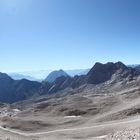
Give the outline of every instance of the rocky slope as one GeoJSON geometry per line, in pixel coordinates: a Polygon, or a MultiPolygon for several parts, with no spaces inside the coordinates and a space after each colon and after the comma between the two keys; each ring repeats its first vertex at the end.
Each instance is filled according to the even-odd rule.
{"type": "Polygon", "coordinates": [[[136,66],[135,69],[138,69],[136,70],[140,71],[140,65],[136,66]]]}
{"type": "MultiPolygon", "coordinates": [[[[39,86],[39,94],[45,93],[45,95],[33,98],[29,98],[26,100],[14,103],[5,107],[6,105],[0,108],[0,112],[1,124],[3,128],[11,129],[16,131],[29,132],[45,132],[64,129],[71,129],[69,131],[65,131],[61,133],[53,133],[44,135],[44,139],[49,139],[50,137],[54,140],[61,139],[70,139],[74,140],[78,138],[81,139],[93,139],[94,137],[106,135],[113,132],[122,130],[127,128],[128,130],[132,126],[136,128],[139,127],[140,122],[139,118],[140,114],[140,81],[139,72],[135,69],[126,67],[125,65],[120,62],[116,63],[109,63],[105,64],[97,63],[95,65],[87,75],[83,76],[77,76],[73,78],[69,78],[63,77],[58,78],[52,83],[46,83],[40,88],[39,86]],[[81,128],[78,130],[75,128],[81,128]]],[[[23,89],[21,91],[31,84],[27,89],[31,93],[29,97],[33,97],[35,92],[31,92],[34,88],[32,90],[32,83],[29,84],[27,81],[17,81],[16,89],[22,85],[23,89]],[[23,85],[20,83],[24,83],[23,85]]],[[[111,136],[115,137],[115,132],[111,136]]],[[[14,81],[12,79],[7,81],[14,81]]],[[[106,137],[110,138],[110,135],[106,137]]]]}
{"type": "Polygon", "coordinates": [[[105,138],[101,139],[104,140],[140,140],[140,128],[136,128],[138,129],[125,129],[121,131],[116,132],[109,135],[105,138]]]}
{"type": "Polygon", "coordinates": [[[22,80],[14,80],[6,74],[2,73],[0,73],[0,101],[3,102],[8,102],[10,103],[26,99],[30,97],[34,94],[37,93],[38,88],[42,85],[41,84],[37,82],[29,81],[24,79],[22,80]]]}
{"type": "Polygon", "coordinates": [[[58,78],[52,83],[51,84],[47,83],[42,86],[42,89],[41,94],[47,94],[56,92],[62,90],[66,88],[76,88],[82,85],[87,84],[94,84],[94,85],[103,83],[109,81],[113,83],[114,82],[118,82],[123,80],[124,81],[128,81],[132,80],[136,77],[139,76],[139,71],[133,68],[128,67],[123,64],[124,63],[119,62],[115,63],[108,63],[106,64],[96,63],[93,67],[88,73],[87,75],[78,76],[72,77],[74,78],[68,77],[63,76],[58,78]]]}

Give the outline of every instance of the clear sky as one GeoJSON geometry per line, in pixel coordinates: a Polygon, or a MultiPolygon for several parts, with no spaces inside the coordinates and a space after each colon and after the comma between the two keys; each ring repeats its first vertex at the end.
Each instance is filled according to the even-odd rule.
{"type": "Polygon", "coordinates": [[[104,63],[110,61],[122,61],[127,64],[136,64],[140,63],[140,0],[0,0],[0,71],[13,71],[37,70],[48,69],[57,69],[61,68],[64,69],[87,68],[92,67],[96,61],[104,63]]]}

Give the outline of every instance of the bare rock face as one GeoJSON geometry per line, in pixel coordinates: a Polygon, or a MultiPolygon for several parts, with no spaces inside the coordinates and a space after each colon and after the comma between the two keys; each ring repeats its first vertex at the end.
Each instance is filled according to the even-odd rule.
{"type": "Polygon", "coordinates": [[[115,80],[120,80],[124,78],[127,78],[136,76],[137,74],[135,69],[129,68],[122,63],[120,62],[116,62],[118,63],[108,63],[106,64],[96,63],[94,66],[87,75],[87,77],[86,78],[88,83],[93,84],[99,84],[107,81],[112,79],[113,78],[115,80]]]}
{"type": "Polygon", "coordinates": [[[136,69],[132,68],[130,68],[125,65],[121,62],[113,63],[110,62],[106,64],[98,63],[96,63],[93,67],[88,73],[87,75],[78,76],[72,77],[74,78],[68,77],[63,76],[56,79],[52,84],[48,84],[44,85],[44,88],[47,89],[49,90],[45,90],[44,94],[49,93],[53,93],[66,88],[77,88],[82,85],[87,84],[93,84],[95,85],[103,83],[110,80],[112,82],[117,82],[119,81],[126,80],[130,81],[131,80],[135,77],[139,75],[139,73],[136,69]],[[46,85],[46,88],[45,87],[46,85]]]}

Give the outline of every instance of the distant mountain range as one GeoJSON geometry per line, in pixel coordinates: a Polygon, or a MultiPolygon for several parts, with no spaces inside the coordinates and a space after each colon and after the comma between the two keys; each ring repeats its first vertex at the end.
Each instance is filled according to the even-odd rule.
{"type": "Polygon", "coordinates": [[[19,80],[26,79],[32,81],[37,81],[39,80],[35,78],[27,75],[24,75],[16,73],[9,73],[8,75],[15,80],[19,80]]]}
{"type": "MultiPolygon", "coordinates": [[[[8,75],[12,77],[13,79],[18,80],[23,79],[27,79],[33,81],[41,81],[45,79],[52,71],[53,73],[53,70],[42,70],[38,71],[35,71],[21,72],[8,73],[8,75]]],[[[77,69],[73,70],[64,70],[69,76],[74,77],[76,75],[86,75],[89,71],[91,69],[77,69]]]]}
{"type": "Polygon", "coordinates": [[[77,75],[80,76],[81,75],[85,75],[91,70],[89,69],[76,69],[74,70],[65,70],[65,71],[69,76],[73,77],[77,75]]]}
{"type": "Polygon", "coordinates": [[[2,102],[6,102],[11,103],[19,101],[28,99],[34,96],[47,95],[49,95],[68,88],[69,89],[73,89],[78,88],[83,85],[85,86],[88,85],[96,85],[107,82],[111,83],[115,83],[123,81],[123,82],[127,82],[136,79],[139,75],[140,77],[140,70],[139,66],[135,67],[129,67],[125,65],[121,62],[113,63],[110,62],[105,64],[100,63],[96,63],[90,70],[87,74],[72,77],[62,70],[53,72],[50,75],[48,79],[51,80],[51,84],[50,82],[37,82],[24,79],[20,80],[15,80],[6,74],[2,73],[0,73],[0,101],[2,102]],[[53,76],[51,77],[52,74],[53,76]]]}
{"type": "MultiPolygon", "coordinates": [[[[41,70],[39,71],[32,71],[20,72],[8,73],[9,77],[10,76],[15,80],[27,79],[33,81],[42,81],[52,72],[54,71],[52,70],[41,70]]],[[[71,70],[64,70],[69,76],[73,77],[77,75],[79,76],[81,75],[85,75],[91,70],[89,69],[75,69],[71,70]]],[[[130,64],[132,65],[127,65],[127,66],[132,68],[139,67],[139,64],[130,64]]]]}
{"type": "MultiPolygon", "coordinates": [[[[40,81],[45,79],[47,75],[48,76],[52,71],[53,70],[41,70],[37,71],[28,71],[18,72],[14,72],[14,74],[20,75],[18,74],[23,75],[28,77],[29,76],[33,78],[34,79],[36,79],[40,81]]],[[[11,73],[7,73],[10,75],[11,75],[11,73]]],[[[14,77],[13,76],[13,78],[14,78],[14,77]]]]}

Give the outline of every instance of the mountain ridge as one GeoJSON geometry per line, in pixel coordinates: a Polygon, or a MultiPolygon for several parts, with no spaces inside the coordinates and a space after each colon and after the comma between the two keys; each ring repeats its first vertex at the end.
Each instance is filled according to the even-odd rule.
{"type": "Polygon", "coordinates": [[[30,81],[25,79],[19,80],[15,80],[6,74],[2,73],[0,73],[0,101],[5,102],[10,102],[8,103],[16,102],[21,100],[25,100],[34,96],[47,95],[54,94],[62,90],[64,90],[68,88],[73,89],[78,88],[83,85],[89,85],[87,84],[96,85],[101,84],[107,82],[113,83],[114,82],[116,83],[121,81],[128,82],[126,81],[131,81],[138,77],[140,75],[140,71],[134,68],[132,68],[128,67],[121,62],[113,63],[111,62],[104,64],[97,62],[91,69],[87,74],[87,75],[76,76],[72,77],[65,75],[67,76],[61,76],[57,78],[52,83],[48,82],[38,83],[40,82],[30,81]]]}
{"type": "Polygon", "coordinates": [[[130,81],[128,80],[133,80],[133,78],[138,76],[140,73],[134,68],[132,68],[128,67],[121,62],[114,63],[110,62],[105,64],[100,63],[96,63],[91,69],[88,73],[87,75],[78,76],[72,77],[60,77],[55,81],[51,84],[47,84],[41,88],[45,88],[45,90],[43,91],[47,92],[42,94],[47,94],[52,93],[57,91],[62,90],[66,88],[76,88],[82,85],[87,84],[100,84],[110,80],[111,82],[115,82],[123,80],[130,81]],[[48,91],[46,90],[47,88],[48,90],[48,91]]]}
{"type": "Polygon", "coordinates": [[[2,102],[6,102],[10,103],[18,101],[27,99],[27,98],[32,96],[33,94],[37,93],[38,88],[42,85],[38,82],[30,81],[25,79],[21,80],[15,80],[11,78],[11,77],[4,73],[0,73],[0,101],[2,102]]]}

